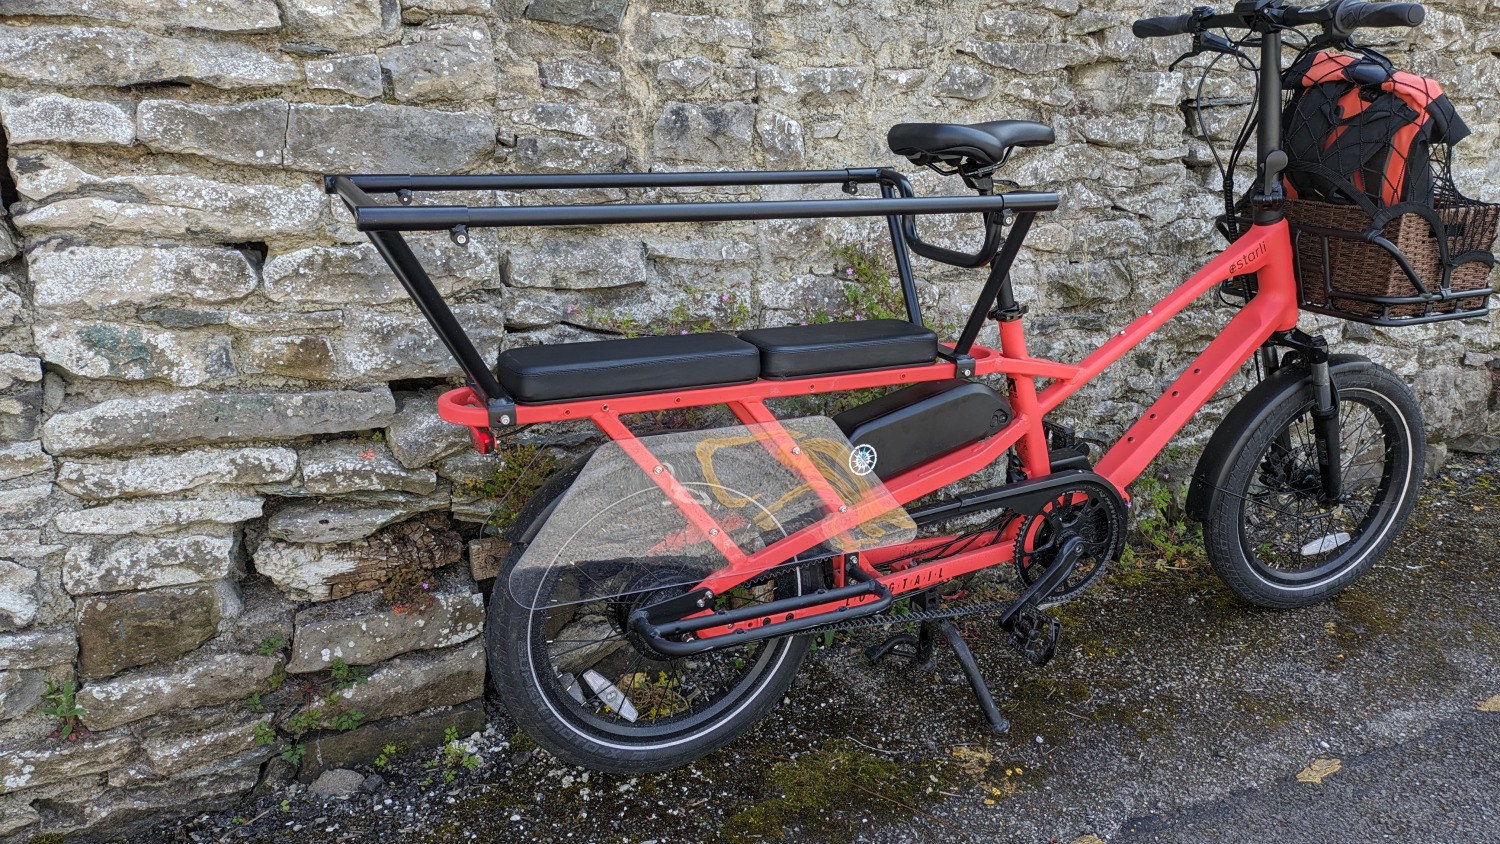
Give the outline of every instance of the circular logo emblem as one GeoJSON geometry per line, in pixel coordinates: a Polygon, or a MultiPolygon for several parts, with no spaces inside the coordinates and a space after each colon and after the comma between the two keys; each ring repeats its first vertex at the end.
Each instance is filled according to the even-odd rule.
{"type": "Polygon", "coordinates": [[[848,460],[848,466],[853,473],[858,476],[864,476],[870,474],[876,467],[878,456],[875,448],[867,444],[860,444],[851,451],[848,460]]]}

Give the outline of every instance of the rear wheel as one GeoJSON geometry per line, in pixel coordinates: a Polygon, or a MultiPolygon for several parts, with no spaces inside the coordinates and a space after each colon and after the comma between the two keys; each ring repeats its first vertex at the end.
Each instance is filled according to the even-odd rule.
{"type": "Polygon", "coordinates": [[[1255,428],[1233,436],[1222,485],[1212,491],[1203,530],[1208,556],[1217,573],[1238,596],[1254,604],[1276,608],[1303,606],[1331,597],[1369,569],[1398,534],[1418,495],[1424,462],[1424,433],[1420,409],[1410,389],[1390,371],[1361,361],[1336,367],[1333,374],[1339,397],[1342,496],[1335,502],[1322,501],[1320,473],[1311,416],[1315,403],[1310,377],[1297,389],[1285,392],[1261,415],[1255,428]]]}
{"type": "MultiPolygon", "coordinates": [[[[487,650],[493,684],[518,726],[540,745],[568,762],[598,770],[637,773],[675,768],[710,753],[740,735],[771,708],[791,684],[809,646],[809,637],[782,637],[679,658],[662,655],[625,624],[632,610],[687,590],[682,584],[700,580],[703,567],[691,560],[668,558],[616,561],[586,566],[567,566],[548,573],[522,602],[510,593],[511,575],[527,546],[516,543],[496,579],[486,627],[487,650]]],[[[813,587],[812,572],[790,568],[756,583],[731,590],[717,599],[721,610],[790,597],[813,587]]],[[[542,518],[551,509],[543,506],[532,511],[542,518]]]]}

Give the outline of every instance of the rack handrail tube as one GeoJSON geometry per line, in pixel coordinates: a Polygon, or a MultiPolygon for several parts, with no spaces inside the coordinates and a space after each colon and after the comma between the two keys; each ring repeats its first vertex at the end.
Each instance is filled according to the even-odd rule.
{"type": "MultiPolygon", "coordinates": [[[[966,269],[971,269],[987,265],[994,257],[1000,246],[1003,227],[999,218],[991,213],[984,216],[985,239],[980,248],[975,253],[965,253],[928,243],[922,239],[916,229],[915,216],[903,215],[896,218],[893,230],[900,230],[902,241],[918,254],[931,260],[966,269]]],[[[894,187],[902,197],[915,198],[915,191],[906,176],[889,168],[882,170],[882,188],[894,187]]],[[[1027,209],[1012,205],[1007,210],[1014,211],[1026,211],[1027,209]]],[[[1056,202],[1051,207],[1034,210],[1048,211],[1056,209],[1056,202]]]]}
{"type": "Polygon", "coordinates": [[[784,171],[718,171],[696,172],[552,174],[413,175],[405,174],[357,174],[325,177],[325,191],[334,194],[333,179],[344,178],[368,193],[483,190],[557,190],[595,188],[635,188],[714,187],[766,185],[869,183],[879,182],[882,168],[846,168],[834,170],[784,171]]]}
{"type": "Polygon", "coordinates": [[[354,177],[340,175],[324,176],[325,192],[331,195],[337,195],[353,212],[362,207],[368,207],[376,205],[375,200],[356,182],[354,177]]]}
{"type": "Polygon", "coordinates": [[[356,228],[361,231],[440,231],[458,227],[569,226],[643,223],[718,222],[750,220],[971,213],[1002,211],[1050,211],[1056,208],[1060,200],[1055,192],[1015,192],[992,196],[974,196],[730,202],[643,203],[610,205],[475,207],[460,205],[407,206],[355,205],[356,228]]]}

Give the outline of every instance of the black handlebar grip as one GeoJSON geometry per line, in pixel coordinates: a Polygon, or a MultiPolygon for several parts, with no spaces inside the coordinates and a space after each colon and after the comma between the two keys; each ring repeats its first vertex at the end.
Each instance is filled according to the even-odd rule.
{"type": "Polygon", "coordinates": [[[1137,20],[1132,24],[1132,33],[1138,38],[1169,37],[1174,35],[1191,33],[1194,15],[1189,15],[1157,17],[1137,20]]]}
{"type": "Polygon", "coordinates": [[[1341,4],[1334,16],[1334,28],[1346,34],[1360,28],[1380,28],[1413,27],[1420,25],[1425,20],[1425,8],[1417,3],[1386,3],[1346,2],[1341,4]]]}

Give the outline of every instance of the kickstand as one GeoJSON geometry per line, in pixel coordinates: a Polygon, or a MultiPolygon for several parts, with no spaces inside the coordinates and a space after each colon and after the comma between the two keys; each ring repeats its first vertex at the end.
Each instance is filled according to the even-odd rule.
{"type": "Polygon", "coordinates": [[[911,660],[914,665],[924,671],[931,671],[935,666],[935,643],[931,623],[923,623],[916,634],[906,632],[894,634],[882,642],[865,648],[863,654],[871,665],[878,665],[886,656],[898,656],[911,660]]]}
{"type": "MultiPolygon", "coordinates": [[[[924,671],[932,671],[936,665],[936,646],[939,634],[951,646],[971,686],[977,702],[989,724],[998,733],[1007,733],[1011,724],[1000,713],[970,649],[954,623],[948,619],[922,621],[916,634],[904,632],[895,634],[883,642],[866,648],[864,654],[872,665],[878,664],[886,656],[897,655],[911,660],[924,671]]],[[[937,608],[939,600],[934,589],[928,589],[914,596],[911,601],[912,612],[925,612],[937,608]]]]}
{"type": "Polygon", "coordinates": [[[953,649],[971,686],[977,702],[991,726],[998,733],[1007,733],[1011,724],[1000,714],[993,697],[980,672],[979,667],[970,649],[962,637],[956,625],[950,620],[945,619],[937,622],[924,622],[923,627],[925,632],[929,624],[935,626],[953,649]]]}
{"type": "Polygon", "coordinates": [[[922,651],[920,641],[917,636],[909,633],[900,633],[892,636],[880,643],[866,647],[862,653],[866,659],[872,666],[877,665],[886,657],[892,655],[904,657],[920,663],[922,651]]]}

